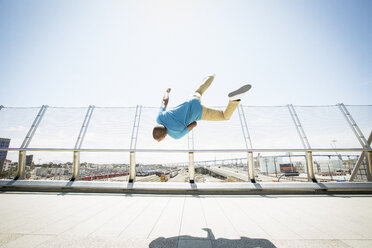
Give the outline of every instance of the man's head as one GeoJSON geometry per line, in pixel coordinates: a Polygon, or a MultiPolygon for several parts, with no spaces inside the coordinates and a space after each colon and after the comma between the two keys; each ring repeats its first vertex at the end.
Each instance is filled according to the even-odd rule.
{"type": "Polygon", "coordinates": [[[163,140],[166,137],[167,133],[166,127],[162,125],[157,125],[159,126],[155,126],[153,130],[153,138],[159,142],[163,140]]]}

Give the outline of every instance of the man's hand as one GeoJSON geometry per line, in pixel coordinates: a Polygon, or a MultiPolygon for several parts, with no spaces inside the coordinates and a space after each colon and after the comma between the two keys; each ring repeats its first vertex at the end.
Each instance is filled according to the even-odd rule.
{"type": "Polygon", "coordinates": [[[195,127],[197,126],[197,122],[195,121],[191,123],[187,126],[189,132],[195,127]]]}
{"type": "Polygon", "coordinates": [[[169,88],[167,89],[162,101],[161,107],[166,109],[169,101],[169,94],[171,90],[171,88],[169,88]]]}

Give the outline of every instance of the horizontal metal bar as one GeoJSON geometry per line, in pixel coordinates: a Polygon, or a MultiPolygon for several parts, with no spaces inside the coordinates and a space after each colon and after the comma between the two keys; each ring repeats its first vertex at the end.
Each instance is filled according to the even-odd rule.
{"type": "Polygon", "coordinates": [[[288,182],[246,183],[248,182],[236,183],[197,183],[193,184],[181,182],[168,183],[136,182],[137,183],[98,181],[100,182],[88,181],[73,181],[73,182],[57,180],[0,180],[0,191],[32,191],[41,192],[45,191],[58,192],[77,192],[122,193],[157,193],[170,194],[175,193],[184,194],[206,194],[256,194],[260,195],[265,194],[318,194],[328,194],[335,193],[339,194],[372,193],[372,183],[330,183],[288,182]]]}
{"type": "Polygon", "coordinates": [[[184,153],[188,152],[209,153],[217,152],[218,153],[229,153],[252,152],[309,152],[307,151],[316,152],[336,152],[334,151],[343,152],[372,152],[372,149],[366,148],[339,148],[335,149],[331,148],[292,149],[279,149],[275,148],[263,149],[196,149],[192,150],[186,149],[84,149],[62,148],[0,148],[0,151],[39,151],[62,152],[72,152],[76,151],[83,152],[141,152],[152,153],[150,152],[159,153],[165,152],[174,153],[184,153]]]}

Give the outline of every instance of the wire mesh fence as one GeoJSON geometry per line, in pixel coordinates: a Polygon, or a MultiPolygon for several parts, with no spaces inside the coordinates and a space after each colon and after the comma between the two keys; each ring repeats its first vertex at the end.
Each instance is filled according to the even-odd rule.
{"type": "Polygon", "coordinates": [[[52,107],[48,107],[48,108],[43,117],[33,136],[29,146],[31,148],[39,147],[52,148],[56,147],[65,148],[70,148],[74,147],[76,140],[76,135],[79,131],[81,127],[87,108],[68,108],[52,107]]]}
{"type": "MultiPolygon", "coordinates": [[[[308,136],[309,142],[312,148],[335,148],[360,147],[360,145],[352,130],[345,119],[345,118],[340,110],[337,106],[322,106],[314,107],[300,106],[296,108],[297,112],[307,136],[308,136]]],[[[364,135],[368,135],[367,133],[364,135]]]]}
{"type": "Polygon", "coordinates": [[[269,147],[276,148],[303,148],[300,140],[296,131],[296,129],[287,106],[263,107],[255,107],[245,106],[244,108],[245,114],[253,148],[265,148],[269,147]]]}
{"type": "MultiPolygon", "coordinates": [[[[188,181],[188,158],[186,153],[166,153],[167,149],[195,150],[206,149],[214,150],[219,149],[300,149],[304,148],[296,124],[287,106],[241,106],[242,113],[235,112],[230,120],[218,122],[199,121],[197,127],[187,135],[177,141],[169,137],[159,143],[152,136],[152,130],[156,123],[159,107],[141,107],[141,112],[137,111],[139,107],[95,107],[88,122],[84,122],[88,112],[88,107],[76,108],[47,107],[45,113],[40,119],[40,123],[36,125],[34,134],[29,137],[30,141],[28,148],[63,148],[74,149],[79,138],[83,133],[81,149],[142,149],[165,150],[161,153],[136,153],[136,165],[137,179],[147,181],[188,181]]],[[[314,170],[318,177],[325,181],[347,180],[361,152],[337,152],[338,148],[362,148],[359,141],[338,105],[328,106],[294,106],[299,120],[311,148],[333,149],[332,152],[314,154],[314,170]]],[[[245,153],[214,153],[195,153],[196,182],[215,182],[248,181],[247,157],[245,153]]],[[[262,153],[254,155],[255,169],[258,181],[307,181],[307,169],[304,153],[281,153],[262,153]],[[296,176],[279,177],[289,172],[296,176]]],[[[124,181],[128,180],[129,154],[124,152],[81,152],[80,163],[80,180],[113,180],[124,181]]],[[[33,179],[42,179],[65,180],[71,177],[72,169],[72,152],[65,152],[27,151],[26,178],[33,179]]],[[[2,148],[20,148],[34,124],[40,108],[25,108],[3,107],[0,111],[0,145],[3,140],[2,148]],[[5,140],[10,140],[9,144],[5,146],[5,140]]],[[[372,105],[345,105],[366,139],[368,138],[372,130],[372,105]]],[[[0,164],[1,178],[13,177],[18,165],[18,153],[13,151],[1,151],[0,164]]],[[[365,160],[357,179],[363,181],[369,172],[365,160]]]]}

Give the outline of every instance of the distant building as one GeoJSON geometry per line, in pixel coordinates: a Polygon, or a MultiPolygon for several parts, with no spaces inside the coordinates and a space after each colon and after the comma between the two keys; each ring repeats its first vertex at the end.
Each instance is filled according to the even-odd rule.
{"type": "Polygon", "coordinates": [[[262,157],[259,159],[260,169],[261,173],[280,173],[279,164],[283,162],[281,157],[269,156],[266,157],[262,157]]]}
{"type": "MultiPolygon", "coordinates": [[[[2,171],[4,166],[5,161],[7,156],[8,151],[0,151],[0,171],[2,171]]],[[[0,148],[9,148],[10,140],[11,139],[4,138],[0,138],[0,148]]]]}
{"type": "Polygon", "coordinates": [[[30,166],[31,168],[33,161],[33,155],[27,155],[26,158],[26,166],[30,166]]]}
{"type": "Polygon", "coordinates": [[[5,171],[9,170],[11,167],[11,161],[6,159],[3,161],[3,165],[2,170],[5,171]]]}
{"type": "Polygon", "coordinates": [[[341,160],[337,159],[332,159],[328,160],[318,160],[314,161],[314,164],[316,164],[318,171],[319,172],[325,172],[334,171],[340,169],[344,169],[343,163],[341,160]]]}

